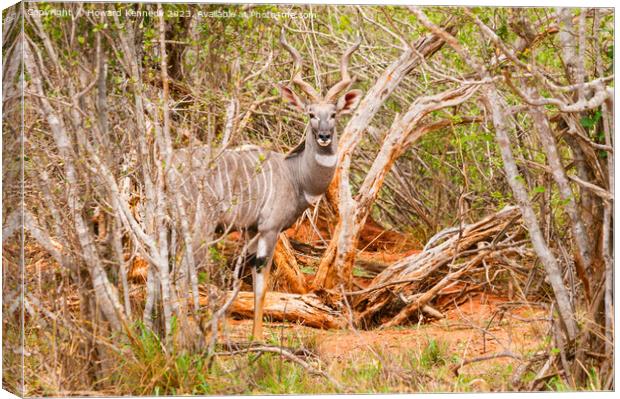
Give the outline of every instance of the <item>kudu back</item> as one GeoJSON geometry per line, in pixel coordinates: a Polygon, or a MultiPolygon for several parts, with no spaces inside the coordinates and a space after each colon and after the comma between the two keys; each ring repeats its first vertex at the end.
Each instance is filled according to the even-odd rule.
{"type": "Polygon", "coordinates": [[[253,334],[254,339],[262,340],[262,322],[265,293],[274,250],[280,232],[291,226],[304,211],[325,193],[333,177],[337,160],[337,143],[336,122],[338,116],[352,112],[361,100],[361,90],[351,90],[340,96],[353,82],[347,69],[350,56],[360,46],[360,39],[345,52],[340,63],[341,81],[336,84],[323,96],[301,78],[302,59],[297,50],[287,43],[283,31],[279,41],[293,57],[294,67],[292,82],[301,89],[306,98],[300,96],[289,86],[279,86],[283,99],[310,119],[304,132],[305,138],[297,147],[287,154],[269,151],[256,146],[247,146],[222,152],[213,160],[209,148],[201,147],[175,150],[171,169],[180,183],[180,189],[191,220],[194,234],[192,241],[196,259],[206,256],[207,252],[206,244],[212,239],[216,228],[244,232],[255,245],[248,251],[254,255],[252,271],[255,299],[253,334]]]}

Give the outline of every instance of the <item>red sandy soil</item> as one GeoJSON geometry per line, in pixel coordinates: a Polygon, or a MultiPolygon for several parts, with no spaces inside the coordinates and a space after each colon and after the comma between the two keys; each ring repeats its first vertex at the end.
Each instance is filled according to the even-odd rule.
{"type": "MultiPolygon", "coordinates": [[[[358,249],[367,252],[397,252],[401,253],[414,248],[422,248],[421,244],[413,239],[409,236],[396,231],[387,230],[378,223],[369,217],[359,235],[358,245],[358,249]]],[[[314,227],[307,221],[295,225],[285,231],[288,237],[305,243],[322,242],[321,238],[327,241],[331,238],[331,231],[334,226],[329,226],[324,218],[319,217],[314,227]]]]}
{"type": "MultiPolygon", "coordinates": [[[[329,363],[339,363],[370,356],[374,352],[384,356],[404,354],[409,351],[419,355],[432,339],[444,347],[446,353],[457,356],[461,359],[468,359],[510,351],[518,355],[534,350],[543,342],[547,323],[545,319],[547,312],[542,307],[511,303],[507,299],[492,295],[476,294],[464,303],[446,313],[446,318],[426,324],[412,325],[388,329],[364,331],[360,330],[320,330],[289,323],[266,323],[265,336],[286,337],[294,336],[305,337],[311,336],[316,344],[315,350],[321,358],[329,363]]],[[[248,320],[230,320],[222,333],[233,341],[245,341],[249,335],[252,322],[248,320]]],[[[463,371],[482,373],[487,368],[516,361],[508,357],[503,357],[483,362],[470,364],[463,367],[463,371]]],[[[286,346],[286,338],[282,344],[286,346]]]]}
{"type": "MultiPolygon", "coordinates": [[[[509,351],[519,355],[537,349],[544,340],[547,325],[548,310],[534,305],[512,303],[506,298],[482,293],[473,295],[458,307],[445,312],[445,318],[427,323],[380,330],[320,330],[289,323],[266,323],[266,338],[270,333],[274,336],[295,336],[311,338],[313,349],[327,363],[344,362],[377,353],[384,355],[403,354],[409,351],[420,353],[432,339],[446,347],[447,353],[466,359],[509,351]]],[[[403,245],[394,245],[395,234],[382,233],[386,240],[374,239],[374,251],[364,251],[360,256],[389,264],[418,251],[414,243],[408,242],[403,245]]],[[[34,246],[28,246],[28,273],[36,277],[50,272],[57,266],[49,260],[49,256],[34,246]]],[[[228,319],[223,333],[229,340],[240,342],[246,341],[250,334],[252,321],[228,319]]],[[[463,371],[471,367],[481,373],[488,367],[514,362],[511,358],[504,357],[479,363],[473,363],[464,367],[463,371]]],[[[355,278],[356,283],[361,287],[367,286],[371,279],[355,278]]],[[[302,238],[309,239],[308,232],[298,233],[302,238]]],[[[309,281],[314,277],[307,274],[309,281]]]]}

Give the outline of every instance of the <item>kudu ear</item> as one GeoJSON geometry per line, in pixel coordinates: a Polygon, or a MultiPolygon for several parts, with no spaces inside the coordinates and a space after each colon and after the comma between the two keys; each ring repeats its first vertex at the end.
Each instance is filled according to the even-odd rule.
{"type": "Polygon", "coordinates": [[[278,85],[282,96],[285,101],[292,105],[298,110],[302,112],[305,110],[306,104],[292,89],[287,86],[283,85],[278,85]]]}
{"type": "Polygon", "coordinates": [[[361,100],[362,96],[362,91],[355,89],[350,91],[349,91],[339,98],[337,104],[337,110],[339,114],[348,114],[352,112],[358,105],[361,100]]]}

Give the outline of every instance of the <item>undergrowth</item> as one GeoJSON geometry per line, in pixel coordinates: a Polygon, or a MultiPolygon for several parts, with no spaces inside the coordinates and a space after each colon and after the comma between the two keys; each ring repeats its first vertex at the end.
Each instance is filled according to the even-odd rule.
{"type": "MultiPolygon", "coordinates": [[[[325,362],[313,354],[301,358],[313,368],[329,374],[341,387],[336,386],[323,376],[311,373],[296,363],[289,361],[279,354],[256,352],[237,354],[225,354],[225,349],[218,347],[219,355],[210,357],[204,352],[177,351],[166,346],[154,333],[139,323],[134,326],[137,338],[132,342],[120,337],[112,340],[116,350],[100,351],[102,364],[107,365],[90,384],[91,390],[87,391],[69,376],[72,370],[83,378],[88,374],[82,370],[59,368],[66,375],[54,375],[49,367],[42,365],[52,354],[51,341],[45,341],[46,333],[33,329],[26,338],[30,346],[40,348],[39,352],[27,358],[26,367],[30,369],[26,396],[79,394],[86,397],[95,394],[148,396],[173,395],[303,394],[338,393],[386,393],[511,391],[510,379],[514,370],[511,364],[497,363],[484,368],[463,368],[458,376],[452,370],[462,361],[446,341],[430,336],[422,339],[418,347],[395,352],[379,346],[369,346],[357,356],[325,362]]],[[[316,354],[324,335],[319,335],[311,330],[271,329],[264,345],[279,346],[316,354]]],[[[561,391],[569,389],[561,380],[551,378],[546,385],[547,390],[561,391]]],[[[592,373],[590,390],[600,386],[596,375],[592,373]]],[[[62,353],[58,353],[60,363],[64,362],[62,353]]]]}

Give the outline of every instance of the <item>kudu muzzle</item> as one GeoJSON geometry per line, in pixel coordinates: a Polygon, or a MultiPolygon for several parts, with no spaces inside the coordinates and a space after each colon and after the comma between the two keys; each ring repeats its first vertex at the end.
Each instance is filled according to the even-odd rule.
{"type": "Polygon", "coordinates": [[[332,132],[330,131],[319,131],[317,137],[317,142],[320,146],[325,147],[330,145],[332,141],[332,132]]]}

